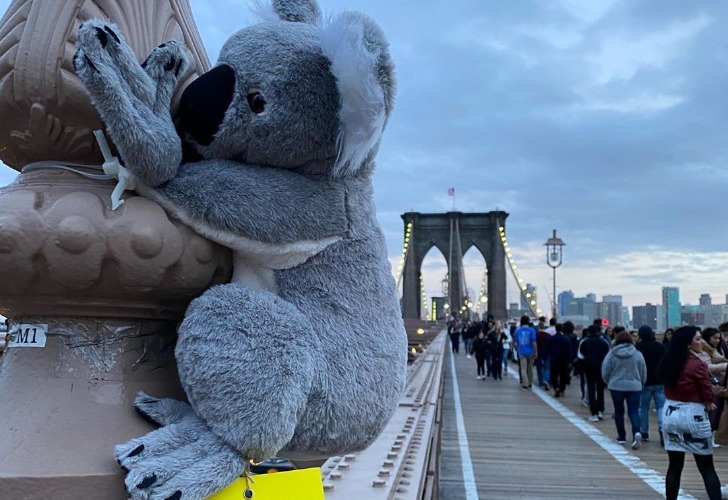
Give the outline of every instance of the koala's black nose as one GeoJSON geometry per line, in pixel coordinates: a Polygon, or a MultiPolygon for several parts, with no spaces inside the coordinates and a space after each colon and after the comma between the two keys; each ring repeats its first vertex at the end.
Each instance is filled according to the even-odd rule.
{"type": "Polygon", "coordinates": [[[188,86],[183,93],[180,102],[180,112],[182,131],[191,135],[195,142],[201,145],[209,145],[213,140],[224,118],[225,113],[230,105],[233,96],[235,83],[235,73],[228,65],[220,65],[202,75],[188,86]]]}

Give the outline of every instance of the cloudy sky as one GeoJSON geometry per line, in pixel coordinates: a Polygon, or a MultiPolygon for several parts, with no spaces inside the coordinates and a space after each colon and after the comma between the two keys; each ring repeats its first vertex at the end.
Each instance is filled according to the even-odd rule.
{"type": "MultiPolygon", "coordinates": [[[[353,9],[366,12],[381,25],[389,38],[399,81],[397,104],[380,150],[375,186],[379,214],[395,268],[402,251],[403,230],[400,215],[406,211],[443,212],[452,209],[454,199],[446,195],[449,187],[456,188],[455,209],[468,212],[486,212],[497,208],[510,213],[507,223],[508,238],[521,277],[539,288],[539,307],[550,310],[551,270],[546,265],[543,244],[555,228],[566,243],[563,266],[558,270],[558,292],[569,288],[577,294],[622,294],[627,306],[660,301],[661,286],[680,286],[682,302],[696,304],[700,293],[711,293],[714,303],[724,303],[728,287],[728,229],[725,205],[728,199],[728,98],[728,40],[725,35],[728,3],[719,1],[687,2],[680,0],[520,0],[498,1],[466,0],[319,0],[325,12],[353,9]]],[[[215,60],[223,41],[250,18],[245,0],[189,0],[211,61],[215,60]]],[[[444,258],[434,249],[423,266],[428,295],[440,295],[440,282],[445,274],[444,258]]],[[[484,259],[471,251],[466,256],[467,285],[476,293],[479,289],[484,259]]],[[[12,182],[14,172],[2,166],[0,185],[12,182]]],[[[509,302],[517,299],[515,281],[509,278],[509,302]]],[[[0,0],[3,12],[10,2],[0,0]]]]}

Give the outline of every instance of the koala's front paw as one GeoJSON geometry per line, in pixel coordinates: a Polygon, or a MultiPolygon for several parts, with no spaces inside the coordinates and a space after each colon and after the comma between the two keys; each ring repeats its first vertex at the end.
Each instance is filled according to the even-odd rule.
{"type": "Polygon", "coordinates": [[[122,162],[144,185],[157,186],[173,178],[182,159],[182,145],[173,123],[170,111],[171,100],[177,80],[186,66],[186,58],[182,44],[170,41],[154,50],[145,70],[139,63],[133,51],[125,41],[118,28],[113,24],[96,20],[90,20],[83,23],[78,31],[77,52],[73,60],[77,74],[85,86],[94,105],[106,126],[107,131],[120,154],[122,162]]]}
{"type": "Polygon", "coordinates": [[[203,500],[226,486],[238,477],[244,470],[245,462],[242,456],[212,432],[200,418],[190,413],[177,422],[154,431],[141,438],[132,440],[115,448],[115,455],[120,466],[127,473],[125,484],[129,497],[135,500],[203,500]]]}
{"type": "Polygon", "coordinates": [[[125,41],[118,27],[113,24],[93,19],[83,23],[78,30],[77,52],[74,58],[74,66],[79,77],[84,83],[97,104],[104,101],[103,97],[124,96],[139,100],[147,106],[151,106],[154,102],[155,86],[151,79],[140,66],[133,51],[125,41]]]}
{"type": "Polygon", "coordinates": [[[151,52],[145,61],[141,65],[146,72],[155,84],[156,90],[155,100],[153,107],[157,113],[169,110],[172,98],[180,76],[183,75],[188,65],[188,60],[185,52],[184,45],[174,40],[170,40],[161,44],[151,52]]]}

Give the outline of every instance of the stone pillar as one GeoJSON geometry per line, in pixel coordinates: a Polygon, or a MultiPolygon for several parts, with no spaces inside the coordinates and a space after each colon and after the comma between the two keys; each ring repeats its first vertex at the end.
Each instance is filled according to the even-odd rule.
{"type": "MultiPolygon", "coordinates": [[[[131,402],[139,389],[157,396],[183,397],[173,358],[176,325],[190,300],[214,284],[227,282],[231,275],[231,253],[171,219],[157,204],[128,192],[117,211],[110,210],[110,195],[115,182],[90,180],[75,173],[57,169],[25,170],[13,184],[0,189],[0,312],[16,324],[47,324],[48,341],[43,348],[13,347],[0,353],[0,498],[125,499],[123,475],[113,459],[113,446],[151,430],[134,412],[131,402]]],[[[108,18],[117,23],[141,60],[160,42],[172,38],[183,41],[190,51],[191,69],[183,76],[181,88],[209,67],[186,0],[14,0],[0,23],[0,159],[17,170],[35,161],[101,163],[101,159],[91,131],[102,126],[73,70],[71,61],[79,21],[93,17],[108,18]]]]}

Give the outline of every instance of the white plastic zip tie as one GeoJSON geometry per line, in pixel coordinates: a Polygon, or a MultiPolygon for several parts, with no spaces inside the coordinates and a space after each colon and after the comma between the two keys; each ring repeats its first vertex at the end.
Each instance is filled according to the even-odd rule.
{"type": "Polygon", "coordinates": [[[117,179],[118,182],[111,195],[111,206],[112,210],[116,210],[124,201],[121,196],[125,190],[135,190],[137,186],[137,179],[128,169],[121,165],[117,157],[112,155],[104,134],[102,130],[95,130],[93,133],[99,145],[105,161],[102,166],[105,173],[117,179]]]}

